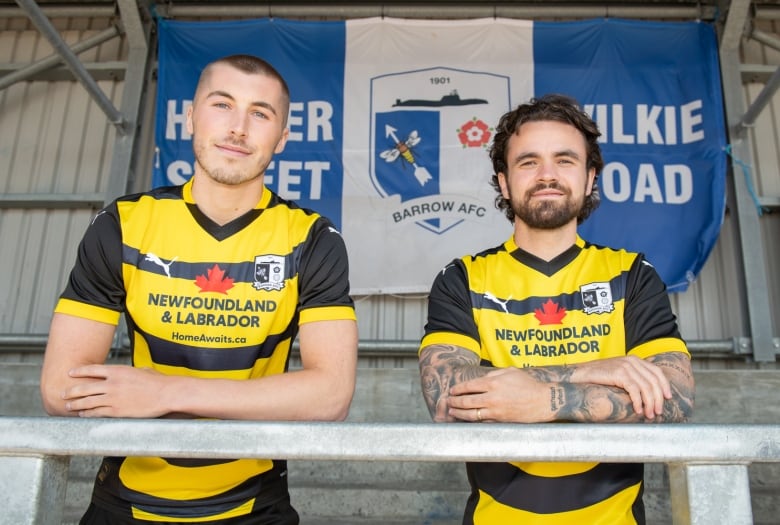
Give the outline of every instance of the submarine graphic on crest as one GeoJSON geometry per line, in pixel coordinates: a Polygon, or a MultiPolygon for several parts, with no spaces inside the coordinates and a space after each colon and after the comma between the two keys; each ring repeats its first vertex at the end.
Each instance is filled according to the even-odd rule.
{"type": "Polygon", "coordinates": [[[476,98],[461,99],[456,89],[437,100],[411,99],[405,100],[397,99],[393,106],[394,107],[436,107],[461,106],[479,104],[487,104],[488,100],[476,98]]]}

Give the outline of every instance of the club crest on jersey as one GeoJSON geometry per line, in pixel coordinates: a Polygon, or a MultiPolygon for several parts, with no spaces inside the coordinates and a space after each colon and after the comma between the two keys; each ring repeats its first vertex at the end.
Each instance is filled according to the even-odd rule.
{"type": "Polygon", "coordinates": [[[256,290],[268,290],[266,291],[280,290],[284,287],[285,271],[285,257],[274,255],[261,255],[255,257],[254,272],[254,280],[253,285],[256,290]]]}
{"type": "Polygon", "coordinates": [[[371,182],[379,195],[388,202],[393,224],[402,225],[411,223],[440,235],[466,221],[486,221],[491,211],[482,199],[476,198],[473,191],[475,184],[484,184],[484,174],[480,173],[475,181],[470,174],[480,171],[471,167],[483,166],[494,131],[492,126],[509,107],[509,78],[499,75],[442,67],[424,69],[383,75],[371,79],[370,170],[371,182]]]}
{"type": "Polygon", "coordinates": [[[608,282],[597,282],[584,285],[580,287],[580,292],[583,305],[583,309],[584,313],[588,314],[611,313],[614,309],[613,299],[610,286],[608,282]]]}

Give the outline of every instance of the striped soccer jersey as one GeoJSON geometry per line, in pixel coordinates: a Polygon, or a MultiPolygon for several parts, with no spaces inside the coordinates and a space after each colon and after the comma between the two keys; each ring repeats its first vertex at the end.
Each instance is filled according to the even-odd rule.
{"type": "MultiPolygon", "coordinates": [[[[192,200],[192,180],[182,186],[163,188],[120,198],[95,216],[79,246],[76,264],[55,311],[116,325],[124,311],[131,340],[133,366],[152,368],[164,374],[212,378],[251,379],[285,372],[299,324],[323,320],[355,319],[354,306],[349,294],[347,253],[342,237],[326,218],[282,199],[266,188],[256,208],[222,227],[202,214],[192,200]]],[[[204,521],[240,516],[287,496],[286,462],[272,459],[202,460],[131,457],[105,459],[96,479],[92,502],[127,516],[154,521],[204,521]]]]}
{"type": "MultiPolygon", "coordinates": [[[[664,284],[652,266],[639,254],[592,245],[578,237],[572,247],[548,263],[518,248],[511,238],[501,246],[453,261],[438,274],[430,292],[428,318],[420,348],[434,344],[455,344],[477,353],[483,365],[497,367],[531,367],[571,364],[631,354],[643,358],[670,351],[688,353],[677,327],[664,284]]],[[[466,466],[472,489],[463,524],[496,524],[515,523],[549,525],[580,523],[614,525],[644,523],[643,490],[643,465],[592,463],[470,463],[466,466]]]]}

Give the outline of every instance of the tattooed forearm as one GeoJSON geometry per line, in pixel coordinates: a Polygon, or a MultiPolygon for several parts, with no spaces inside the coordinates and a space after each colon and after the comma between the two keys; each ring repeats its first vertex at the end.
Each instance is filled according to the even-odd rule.
{"type": "Polygon", "coordinates": [[[678,352],[670,352],[657,355],[648,359],[653,363],[661,368],[670,381],[672,390],[672,399],[665,400],[663,414],[654,421],[672,422],[685,422],[692,416],[693,412],[695,393],[695,384],[689,358],[685,354],[678,352]]]}
{"type": "MultiPolygon", "coordinates": [[[[687,421],[692,415],[694,400],[694,382],[689,359],[684,353],[670,352],[651,357],[649,361],[661,368],[669,380],[673,397],[664,401],[662,414],[650,419],[643,414],[635,412],[630,397],[624,389],[606,385],[567,382],[563,380],[558,388],[563,397],[557,395],[552,406],[558,420],[586,422],[647,422],[654,423],[687,421]]],[[[547,367],[544,372],[554,370],[557,379],[568,373],[567,378],[571,377],[571,373],[575,367],[547,367]]]]}
{"type": "Polygon", "coordinates": [[[480,367],[477,355],[463,348],[452,345],[431,345],[422,350],[419,362],[422,392],[432,418],[438,421],[447,419],[446,408],[446,399],[450,387],[456,384],[485,375],[487,370],[480,367]]]}
{"type": "Polygon", "coordinates": [[[558,406],[554,409],[556,413],[556,420],[563,421],[588,422],[640,422],[645,420],[641,414],[635,414],[629,397],[621,388],[598,385],[590,385],[563,383],[558,387],[559,393],[558,406]]]}

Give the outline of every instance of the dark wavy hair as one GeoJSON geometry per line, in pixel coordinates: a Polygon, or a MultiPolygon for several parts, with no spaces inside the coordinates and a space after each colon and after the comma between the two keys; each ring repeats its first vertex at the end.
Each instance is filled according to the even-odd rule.
{"type": "Polygon", "coordinates": [[[587,153],[586,170],[594,168],[596,175],[591,194],[586,197],[582,208],[577,218],[579,225],[599,206],[600,198],[596,182],[604,166],[601,150],[597,141],[601,134],[596,124],[579,106],[576,100],[568,96],[557,94],[549,94],[538,98],[534,98],[502,116],[496,128],[496,132],[489,153],[493,166],[494,174],[491,179],[491,184],[498,193],[495,202],[496,207],[503,212],[510,222],[514,222],[515,215],[509,200],[503,197],[499,183],[498,173],[507,174],[507,147],[510,139],[524,123],[538,121],[556,121],[571,125],[581,132],[585,140],[587,153]]]}

